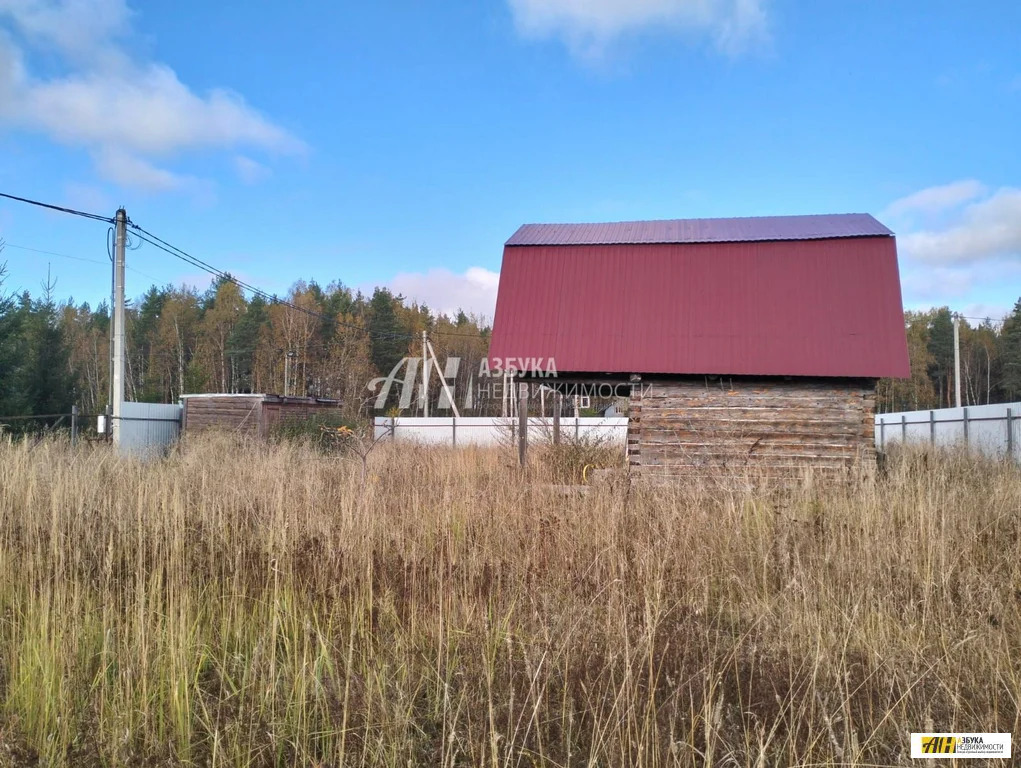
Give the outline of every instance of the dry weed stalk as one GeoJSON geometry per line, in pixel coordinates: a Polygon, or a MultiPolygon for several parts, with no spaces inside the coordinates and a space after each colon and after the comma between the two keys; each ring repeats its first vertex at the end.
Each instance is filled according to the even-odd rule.
{"type": "Polygon", "coordinates": [[[55,442],[0,444],[0,765],[305,765],[672,766],[905,765],[910,730],[1021,731],[1021,475],[1017,468],[956,455],[907,454],[893,459],[885,476],[847,486],[816,484],[769,495],[733,490],[708,477],[674,489],[594,485],[585,496],[552,495],[544,488],[542,456],[527,481],[497,451],[425,449],[383,443],[369,458],[366,482],[357,462],[337,462],[295,445],[241,444],[225,438],[195,443],[158,462],[140,463],[55,442]]]}

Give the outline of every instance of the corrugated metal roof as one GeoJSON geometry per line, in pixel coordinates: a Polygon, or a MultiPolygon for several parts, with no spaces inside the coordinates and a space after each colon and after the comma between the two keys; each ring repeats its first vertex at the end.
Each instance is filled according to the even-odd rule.
{"type": "Polygon", "coordinates": [[[559,224],[525,224],[505,243],[509,246],[540,245],[567,245],[736,242],[785,240],[809,240],[854,237],[891,236],[892,232],[869,214],[828,214],[820,215],[728,218],[686,219],[605,223],[559,224]]]}
{"type": "Polygon", "coordinates": [[[490,353],[491,358],[553,358],[558,372],[767,375],[850,377],[909,376],[895,240],[891,237],[844,237],[822,240],[715,243],[505,247],[490,353]]]}

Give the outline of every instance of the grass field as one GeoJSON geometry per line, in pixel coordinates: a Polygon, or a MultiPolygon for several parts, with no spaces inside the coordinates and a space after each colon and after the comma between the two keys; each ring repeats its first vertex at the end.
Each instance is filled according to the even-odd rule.
{"type": "Polygon", "coordinates": [[[765,495],[725,491],[711,477],[672,491],[609,483],[582,495],[558,495],[542,485],[563,461],[534,453],[534,474],[522,478],[508,454],[384,447],[372,454],[364,484],[360,465],[292,445],[264,446],[210,440],[149,464],[116,459],[104,449],[73,451],[61,443],[0,444],[0,765],[431,766],[678,766],[909,765],[907,733],[914,730],[1011,731],[1021,741],[1021,473],[1018,468],[956,456],[896,455],[877,478],[835,488],[806,484],[765,495]]]}

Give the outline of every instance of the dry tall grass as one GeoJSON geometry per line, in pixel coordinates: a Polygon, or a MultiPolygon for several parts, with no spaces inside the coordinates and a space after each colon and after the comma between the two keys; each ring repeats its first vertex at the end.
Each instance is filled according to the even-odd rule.
{"type": "Polygon", "coordinates": [[[527,484],[500,453],[383,448],[375,453],[363,487],[360,466],[292,446],[268,447],[211,440],[149,465],[54,443],[0,446],[0,764],[91,765],[783,766],[907,764],[909,730],[1012,731],[1021,737],[1021,475],[1017,468],[957,457],[905,456],[892,462],[887,475],[849,488],[801,487],[768,497],[721,491],[706,482],[675,490],[606,485],[583,496],[556,496],[542,489],[541,467],[527,484]]]}

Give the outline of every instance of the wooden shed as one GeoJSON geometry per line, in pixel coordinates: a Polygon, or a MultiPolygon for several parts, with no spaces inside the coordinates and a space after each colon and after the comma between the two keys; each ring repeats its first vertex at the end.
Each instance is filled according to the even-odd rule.
{"type": "Polygon", "coordinates": [[[633,473],[651,477],[693,476],[705,470],[786,475],[805,467],[840,469],[874,459],[873,418],[877,378],[909,376],[895,238],[890,230],[867,214],[828,215],[522,226],[505,245],[490,354],[494,366],[508,360],[554,361],[559,389],[574,391],[588,383],[612,384],[628,393],[628,454],[633,473]]]}
{"type": "Polygon", "coordinates": [[[183,408],[182,419],[182,433],[194,434],[209,430],[217,430],[248,434],[264,438],[270,435],[274,427],[285,420],[307,418],[317,415],[337,413],[340,401],[305,397],[288,397],[272,394],[214,394],[182,395],[181,400],[183,408]]]}

